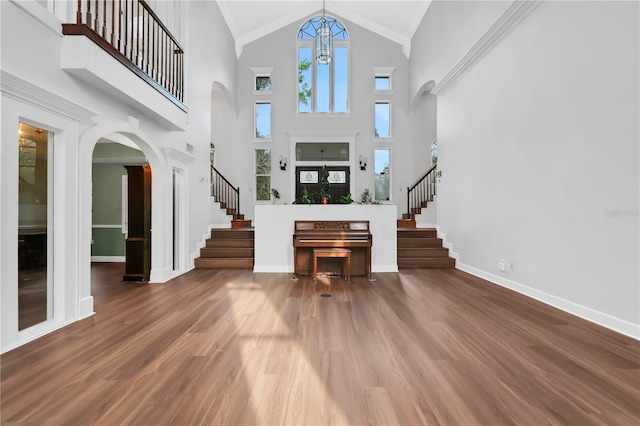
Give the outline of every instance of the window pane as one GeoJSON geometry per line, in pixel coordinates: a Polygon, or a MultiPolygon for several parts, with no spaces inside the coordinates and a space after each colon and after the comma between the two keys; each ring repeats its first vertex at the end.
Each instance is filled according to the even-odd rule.
{"type": "Polygon", "coordinates": [[[298,112],[305,113],[311,112],[312,106],[312,49],[309,47],[301,47],[298,51],[299,70],[298,71],[298,112]]]}
{"type": "Polygon", "coordinates": [[[270,91],[271,89],[271,77],[267,76],[259,76],[257,77],[256,78],[256,87],[255,87],[257,91],[270,91]]]}
{"type": "Polygon", "coordinates": [[[390,104],[385,102],[383,103],[378,103],[378,101],[375,105],[375,138],[390,138],[390,104]]]}
{"type": "Polygon", "coordinates": [[[390,198],[390,149],[376,149],[374,153],[375,158],[374,161],[375,185],[375,200],[382,201],[388,201],[390,198]]]}
{"type": "Polygon", "coordinates": [[[348,108],[348,89],[348,75],[347,52],[347,48],[341,47],[336,47],[334,50],[334,95],[334,112],[339,113],[347,112],[348,108]]]}
{"type": "Polygon", "coordinates": [[[255,130],[255,138],[271,138],[271,103],[256,103],[255,108],[255,121],[256,125],[255,130]]]}
{"type": "Polygon", "coordinates": [[[317,86],[316,97],[316,112],[325,113],[330,111],[330,64],[323,65],[321,64],[316,64],[316,82],[317,86]]]}
{"type": "Polygon", "coordinates": [[[271,149],[256,149],[256,201],[263,201],[270,200],[270,185],[271,163],[271,149]]]}
{"type": "Polygon", "coordinates": [[[256,149],[256,175],[271,175],[271,149],[256,149]]]}
{"type": "Polygon", "coordinates": [[[256,201],[266,201],[270,200],[270,176],[256,176],[256,201]]]}
{"type": "Polygon", "coordinates": [[[349,161],[349,143],[311,143],[305,142],[296,144],[296,161],[349,161]]]}
{"type": "Polygon", "coordinates": [[[387,76],[376,76],[375,79],[375,90],[390,90],[390,78],[387,76]]]}

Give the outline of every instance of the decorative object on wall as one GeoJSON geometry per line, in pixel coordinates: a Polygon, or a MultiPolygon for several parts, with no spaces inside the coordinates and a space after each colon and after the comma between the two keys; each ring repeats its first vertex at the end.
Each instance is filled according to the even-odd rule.
{"type": "Polygon", "coordinates": [[[287,158],[286,157],[280,156],[279,159],[279,164],[280,168],[282,171],[286,171],[287,162],[287,158]]]}
{"type": "Polygon", "coordinates": [[[317,29],[315,39],[315,57],[318,64],[324,65],[329,64],[332,60],[331,53],[332,55],[332,34],[331,29],[325,17],[325,1],[323,0],[323,12],[320,27],[317,29]]]}
{"type": "Polygon", "coordinates": [[[367,161],[367,157],[363,157],[361,154],[359,157],[359,162],[360,168],[362,171],[366,171],[367,161]]]}
{"type": "Polygon", "coordinates": [[[306,171],[300,171],[300,183],[305,183],[314,184],[318,183],[318,171],[313,171],[310,170],[306,171]]]}

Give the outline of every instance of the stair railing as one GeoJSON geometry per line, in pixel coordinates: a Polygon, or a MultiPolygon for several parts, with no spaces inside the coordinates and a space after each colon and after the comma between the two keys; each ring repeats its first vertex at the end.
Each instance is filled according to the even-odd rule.
{"type": "Polygon", "coordinates": [[[234,219],[240,214],[240,189],[233,186],[215,167],[211,166],[212,171],[211,194],[215,199],[215,201],[220,203],[227,209],[234,209],[234,219]]]}
{"type": "Polygon", "coordinates": [[[430,169],[411,187],[407,187],[407,215],[413,218],[415,214],[420,212],[420,209],[426,207],[426,203],[433,201],[434,197],[436,194],[436,175],[437,165],[435,165],[430,169]]]}
{"type": "Polygon", "coordinates": [[[184,67],[183,63],[184,51],[175,38],[145,0],[77,0],[76,22],[62,24],[63,35],[84,35],[90,39],[152,86],[184,111],[184,67]]]}

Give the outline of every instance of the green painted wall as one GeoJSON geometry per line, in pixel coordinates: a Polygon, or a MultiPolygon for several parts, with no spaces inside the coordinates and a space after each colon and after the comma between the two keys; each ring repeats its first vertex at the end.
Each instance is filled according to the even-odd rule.
{"type": "Polygon", "coordinates": [[[122,219],[122,177],[127,174],[124,164],[116,161],[120,158],[138,158],[141,164],[145,157],[141,151],[114,143],[98,143],[94,151],[94,162],[92,170],[93,193],[92,206],[92,223],[94,227],[92,233],[93,244],[91,252],[92,256],[125,256],[125,235],[121,231],[122,219]],[[118,225],[118,228],[101,228],[100,225],[118,225]],[[108,161],[103,164],[99,161],[108,161]]]}
{"type": "Polygon", "coordinates": [[[93,228],[92,235],[93,242],[91,252],[91,256],[125,256],[125,237],[120,228],[93,228]]]}

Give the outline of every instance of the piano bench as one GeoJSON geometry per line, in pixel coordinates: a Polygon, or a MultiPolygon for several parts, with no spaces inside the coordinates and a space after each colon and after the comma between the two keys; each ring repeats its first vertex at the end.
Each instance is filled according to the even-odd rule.
{"type": "Polygon", "coordinates": [[[345,279],[350,283],[351,269],[351,249],[335,248],[317,248],[313,250],[313,276],[314,282],[316,281],[317,271],[318,258],[345,258],[345,279]]]}

